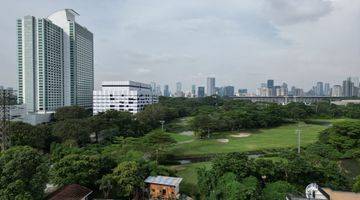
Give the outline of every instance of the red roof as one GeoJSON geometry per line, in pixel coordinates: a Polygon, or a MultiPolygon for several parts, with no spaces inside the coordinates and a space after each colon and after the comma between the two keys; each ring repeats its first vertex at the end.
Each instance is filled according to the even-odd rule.
{"type": "Polygon", "coordinates": [[[80,185],[76,184],[70,184],[72,185],[68,185],[64,186],[53,193],[49,196],[48,200],[80,200],[90,195],[93,191],[90,189],[80,185]]]}

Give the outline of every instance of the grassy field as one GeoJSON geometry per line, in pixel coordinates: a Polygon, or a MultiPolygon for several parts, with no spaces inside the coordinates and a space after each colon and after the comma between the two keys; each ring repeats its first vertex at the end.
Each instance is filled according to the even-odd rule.
{"type": "MultiPolygon", "coordinates": [[[[238,138],[231,136],[239,132],[228,132],[214,133],[210,139],[199,139],[191,140],[192,136],[177,135],[173,132],[172,136],[178,141],[182,141],[189,140],[191,141],[177,144],[172,148],[173,154],[179,157],[184,156],[199,156],[209,154],[221,153],[238,152],[252,151],[275,148],[297,147],[297,135],[295,132],[299,124],[289,124],[274,128],[243,131],[242,132],[250,133],[250,136],[238,138]],[[221,142],[217,139],[228,139],[228,142],[221,142]]],[[[305,146],[316,141],[320,131],[324,130],[328,126],[315,124],[308,124],[300,123],[301,135],[301,145],[305,146]]]]}
{"type": "Polygon", "coordinates": [[[204,167],[209,168],[211,164],[210,162],[202,162],[198,163],[194,163],[182,165],[171,166],[170,168],[177,171],[177,175],[180,177],[184,177],[180,187],[180,190],[185,193],[190,195],[193,196],[198,192],[197,181],[197,169],[201,167],[204,167]]]}

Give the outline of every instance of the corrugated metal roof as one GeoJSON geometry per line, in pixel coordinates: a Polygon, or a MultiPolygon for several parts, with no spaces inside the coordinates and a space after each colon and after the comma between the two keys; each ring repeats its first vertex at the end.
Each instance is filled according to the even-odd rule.
{"type": "Polygon", "coordinates": [[[182,178],[175,177],[159,176],[153,177],[155,176],[149,176],[145,181],[145,183],[159,184],[164,185],[177,186],[182,180],[182,178]]]}

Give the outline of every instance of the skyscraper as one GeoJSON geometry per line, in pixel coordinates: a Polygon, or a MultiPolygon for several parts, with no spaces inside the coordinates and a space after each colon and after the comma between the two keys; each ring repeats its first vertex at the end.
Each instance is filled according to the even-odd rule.
{"type": "Polygon", "coordinates": [[[164,95],[165,97],[169,97],[170,95],[169,85],[164,85],[164,95]]]}
{"type": "Polygon", "coordinates": [[[284,82],[281,87],[281,93],[280,91],[281,95],[282,96],[288,96],[288,87],[287,83],[284,82]]]}
{"type": "Polygon", "coordinates": [[[210,96],[215,94],[215,78],[213,77],[208,77],[207,80],[206,95],[209,96],[210,96]]]}
{"type": "Polygon", "coordinates": [[[45,113],[54,111],[59,107],[71,105],[78,105],[87,108],[92,108],[92,96],[94,81],[93,44],[93,34],[84,27],[78,24],[74,17],[78,15],[73,9],[66,9],[55,12],[47,18],[36,18],[32,16],[26,16],[17,20],[17,33],[18,37],[17,52],[18,79],[19,103],[26,104],[28,112],[45,113]]]}
{"type": "Polygon", "coordinates": [[[324,95],[326,96],[330,96],[331,91],[330,88],[330,84],[329,83],[325,83],[324,88],[324,95]]]}
{"type": "Polygon", "coordinates": [[[351,80],[350,76],[348,79],[347,77],[347,79],[343,81],[343,85],[342,90],[343,90],[342,95],[345,97],[351,97],[353,96],[354,84],[351,80]]]}
{"type": "Polygon", "coordinates": [[[269,96],[275,96],[275,91],[276,93],[274,86],[274,80],[268,79],[270,80],[267,80],[268,95],[269,96]]]}
{"type": "Polygon", "coordinates": [[[198,91],[197,96],[200,97],[205,97],[205,87],[200,86],[199,88],[198,86],[198,91]]]}
{"type": "Polygon", "coordinates": [[[315,95],[318,96],[323,96],[324,95],[324,91],[323,82],[317,82],[315,89],[315,95]]]}
{"type": "Polygon", "coordinates": [[[181,92],[182,90],[182,83],[181,82],[177,82],[176,85],[176,92],[181,92]]]}
{"type": "Polygon", "coordinates": [[[224,87],[223,88],[223,96],[228,97],[233,97],[234,95],[234,86],[226,86],[224,87]]]}
{"type": "Polygon", "coordinates": [[[196,96],[196,86],[194,85],[192,85],[191,92],[191,96],[194,97],[196,96]]]}
{"type": "Polygon", "coordinates": [[[334,97],[339,97],[343,96],[342,93],[342,89],[341,85],[334,85],[331,92],[331,96],[334,97]]]}

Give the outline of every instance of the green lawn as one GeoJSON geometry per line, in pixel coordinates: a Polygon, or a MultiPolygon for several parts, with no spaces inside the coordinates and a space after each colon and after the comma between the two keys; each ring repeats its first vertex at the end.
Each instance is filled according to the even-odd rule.
{"type": "Polygon", "coordinates": [[[177,171],[178,176],[183,178],[183,180],[180,186],[180,190],[185,193],[189,195],[194,196],[198,192],[197,181],[197,169],[201,167],[205,167],[208,168],[212,165],[211,164],[210,162],[202,162],[198,163],[194,163],[182,165],[178,165],[172,166],[170,168],[177,171]]]}
{"type": "Polygon", "coordinates": [[[183,142],[190,141],[194,139],[194,136],[182,135],[183,134],[173,133],[167,133],[177,142],[181,142],[179,143],[183,142]]]}
{"type": "MultiPolygon", "coordinates": [[[[199,156],[207,154],[238,152],[252,151],[275,148],[297,147],[297,135],[295,131],[298,126],[297,124],[289,124],[274,128],[245,131],[240,132],[252,133],[249,137],[235,138],[230,135],[235,134],[239,132],[226,132],[214,134],[213,138],[207,139],[197,139],[193,141],[175,145],[172,149],[173,153],[178,157],[185,156],[199,156]],[[218,141],[220,138],[230,140],[226,144],[218,141]]],[[[316,141],[320,131],[325,129],[328,126],[322,125],[301,123],[301,145],[304,146],[316,141]]]]}

